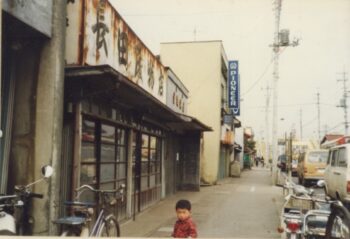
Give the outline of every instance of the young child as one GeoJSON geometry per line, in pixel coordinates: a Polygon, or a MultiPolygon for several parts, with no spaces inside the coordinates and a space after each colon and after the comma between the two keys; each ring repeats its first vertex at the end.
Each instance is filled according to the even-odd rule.
{"type": "Polygon", "coordinates": [[[191,214],[191,203],[187,200],[179,200],[176,204],[175,208],[178,220],[176,221],[172,235],[172,237],[177,238],[188,238],[188,237],[192,238],[196,238],[197,236],[197,231],[195,223],[192,221],[191,214]]]}

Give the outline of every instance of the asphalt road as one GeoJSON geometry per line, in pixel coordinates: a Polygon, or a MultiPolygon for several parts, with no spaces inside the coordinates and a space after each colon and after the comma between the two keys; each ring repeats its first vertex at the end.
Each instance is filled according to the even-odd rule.
{"type": "Polygon", "coordinates": [[[174,198],[166,199],[159,205],[139,216],[137,221],[124,226],[122,230],[124,236],[143,237],[170,237],[174,223],[176,219],[173,207],[177,199],[182,198],[189,199],[192,203],[192,216],[197,226],[199,237],[203,238],[257,238],[261,239],[268,238],[280,238],[280,234],[277,233],[277,228],[280,223],[280,215],[283,202],[283,193],[280,187],[271,186],[271,177],[269,169],[255,168],[243,171],[240,178],[227,178],[221,181],[215,186],[202,187],[200,192],[196,193],[184,192],[177,194],[174,198]],[[154,228],[152,231],[143,230],[148,227],[149,229],[154,228]],[[155,220],[159,221],[158,225],[155,220]]]}
{"type": "Polygon", "coordinates": [[[234,183],[222,184],[213,194],[198,202],[196,207],[200,213],[194,213],[194,218],[197,219],[198,227],[201,237],[224,237],[247,238],[281,238],[276,229],[280,222],[279,216],[282,203],[282,192],[281,188],[271,186],[271,178],[269,170],[261,169],[254,169],[250,171],[245,171],[240,179],[236,179],[234,183]]]}

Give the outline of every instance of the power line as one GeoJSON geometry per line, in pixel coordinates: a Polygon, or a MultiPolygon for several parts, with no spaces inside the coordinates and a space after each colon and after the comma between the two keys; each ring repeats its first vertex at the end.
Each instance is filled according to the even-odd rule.
{"type": "MultiPolygon", "coordinates": [[[[273,57],[271,60],[265,68],[263,72],[257,80],[251,85],[247,91],[242,94],[242,97],[249,93],[253,88],[255,88],[256,85],[257,87],[257,83],[260,82],[267,72],[267,71],[270,67],[274,61],[273,57]]],[[[284,48],[277,54],[281,55],[284,51],[287,48],[284,48]]]]}
{"type": "MultiPolygon", "coordinates": [[[[278,105],[277,107],[281,108],[282,107],[288,107],[301,106],[305,106],[310,105],[308,106],[313,106],[316,104],[314,103],[302,103],[298,104],[292,104],[278,105]]],[[[264,108],[267,106],[247,106],[245,108],[247,109],[252,108],[250,109],[257,108],[264,108]]],[[[269,89],[271,89],[270,87],[269,89]]]]}
{"type": "Polygon", "coordinates": [[[311,124],[312,123],[317,119],[317,116],[315,117],[311,120],[306,123],[305,122],[302,126],[304,127],[311,124]]]}
{"type": "Polygon", "coordinates": [[[327,130],[327,133],[331,131],[332,130],[336,129],[337,128],[343,124],[343,122],[339,123],[335,126],[330,129],[327,130]]]}

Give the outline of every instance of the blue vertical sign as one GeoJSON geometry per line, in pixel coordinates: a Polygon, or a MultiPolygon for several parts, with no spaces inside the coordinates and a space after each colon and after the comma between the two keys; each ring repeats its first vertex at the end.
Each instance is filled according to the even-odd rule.
{"type": "Polygon", "coordinates": [[[229,67],[228,74],[228,107],[232,109],[233,113],[236,117],[240,115],[240,97],[239,76],[239,72],[238,61],[229,61],[228,63],[229,67]]]}

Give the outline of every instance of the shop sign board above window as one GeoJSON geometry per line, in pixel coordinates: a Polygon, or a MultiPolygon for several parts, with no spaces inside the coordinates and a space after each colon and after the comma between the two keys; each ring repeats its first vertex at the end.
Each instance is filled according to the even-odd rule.
{"type": "Polygon", "coordinates": [[[107,0],[75,0],[67,2],[67,9],[66,60],[68,65],[87,65],[91,66],[104,65],[109,65],[117,71],[136,84],[144,89],[165,104],[166,102],[166,85],[167,79],[165,67],[161,63],[159,59],[150,51],[119,14],[107,0]]]}

